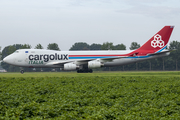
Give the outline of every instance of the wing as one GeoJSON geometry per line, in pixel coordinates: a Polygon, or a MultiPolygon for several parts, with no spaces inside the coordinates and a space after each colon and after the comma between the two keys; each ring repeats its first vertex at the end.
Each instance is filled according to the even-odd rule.
{"type": "Polygon", "coordinates": [[[63,68],[64,64],[69,63],[74,63],[78,65],[81,65],[88,64],[89,61],[98,60],[104,63],[105,62],[111,62],[116,59],[119,59],[129,57],[127,56],[120,56],[116,57],[105,58],[91,59],[86,59],[80,60],[66,61],[52,61],[47,63],[46,66],[49,66],[56,65],[60,67],[62,66],[63,68]]]}

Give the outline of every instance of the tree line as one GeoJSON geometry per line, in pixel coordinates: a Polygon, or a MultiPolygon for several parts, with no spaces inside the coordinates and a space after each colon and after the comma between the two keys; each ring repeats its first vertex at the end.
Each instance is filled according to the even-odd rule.
{"type": "MultiPolygon", "coordinates": [[[[109,67],[99,68],[95,70],[108,71],[132,71],[137,70],[141,71],[148,70],[179,70],[180,66],[180,56],[179,58],[180,50],[180,42],[176,41],[172,41],[167,48],[167,49],[172,50],[177,49],[174,51],[172,51],[170,55],[166,57],[159,58],[132,64],[114,67],[109,67]]],[[[126,50],[126,46],[123,44],[113,45],[113,43],[111,42],[106,42],[102,44],[98,44],[94,43],[90,45],[84,42],[78,42],[73,44],[69,51],[78,50],[126,50]]],[[[8,55],[12,53],[18,49],[28,49],[32,48],[31,45],[27,44],[13,44],[15,45],[10,45],[5,47],[1,53],[1,46],[0,49],[0,55],[1,59],[5,58],[8,55]]],[[[20,68],[4,63],[0,64],[3,68],[9,72],[16,72],[20,70],[20,68]]],[[[26,71],[34,71],[32,70],[39,71],[52,71],[52,69],[58,71],[60,70],[56,68],[38,68],[34,69],[30,68],[22,68],[26,71]]],[[[50,43],[47,45],[47,49],[52,50],[56,50],[60,51],[60,49],[57,43],[50,43]]],[[[131,50],[133,50],[139,48],[140,46],[141,45],[136,42],[132,42],[129,48],[131,50]]],[[[41,44],[37,44],[34,49],[44,49],[44,48],[41,44]]]]}

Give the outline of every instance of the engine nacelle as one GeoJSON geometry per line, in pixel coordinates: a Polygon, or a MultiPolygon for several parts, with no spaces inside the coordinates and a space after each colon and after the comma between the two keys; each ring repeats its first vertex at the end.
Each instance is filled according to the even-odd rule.
{"type": "Polygon", "coordinates": [[[64,65],[64,70],[75,70],[80,67],[73,63],[67,63],[65,64],[64,65]]]}
{"type": "Polygon", "coordinates": [[[99,68],[103,66],[103,64],[99,61],[91,61],[89,62],[88,63],[88,68],[99,68]]]}

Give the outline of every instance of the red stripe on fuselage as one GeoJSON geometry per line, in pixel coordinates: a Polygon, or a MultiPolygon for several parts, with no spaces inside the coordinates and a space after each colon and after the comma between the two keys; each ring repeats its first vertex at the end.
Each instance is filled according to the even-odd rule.
{"type": "Polygon", "coordinates": [[[105,55],[69,55],[69,57],[111,57],[115,56],[113,57],[124,56],[131,56],[135,53],[138,53],[135,55],[139,56],[143,56],[151,53],[154,53],[158,50],[154,51],[156,50],[137,50],[139,49],[135,50],[129,53],[125,54],[119,54],[105,55]]]}
{"type": "Polygon", "coordinates": [[[111,56],[125,56],[123,55],[69,55],[69,57],[98,57],[111,56]]]}

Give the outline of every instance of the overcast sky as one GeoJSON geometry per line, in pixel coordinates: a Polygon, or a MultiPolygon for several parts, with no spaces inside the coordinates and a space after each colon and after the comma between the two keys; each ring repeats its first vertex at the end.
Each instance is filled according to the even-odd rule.
{"type": "Polygon", "coordinates": [[[175,28],[171,37],[170,41],[176,40],[180,42],[180,0],[0,0],[0,46],[3,48],[9,45],[18,44],[30,44],[33,48],[40,43],[46,50],[48,43],[58,43],[60,50],[69,50],[72,45],[76,42],[85,42],[89,44],[95,43],[102,44],[105,42],[113,42],[114,45],[121,44],[121,43],[125,44],[127,49],[129,49],[131,42],[136,42],[142,45],[144,43],[157,32],[166,25],[174,25],[175,28]]]}

